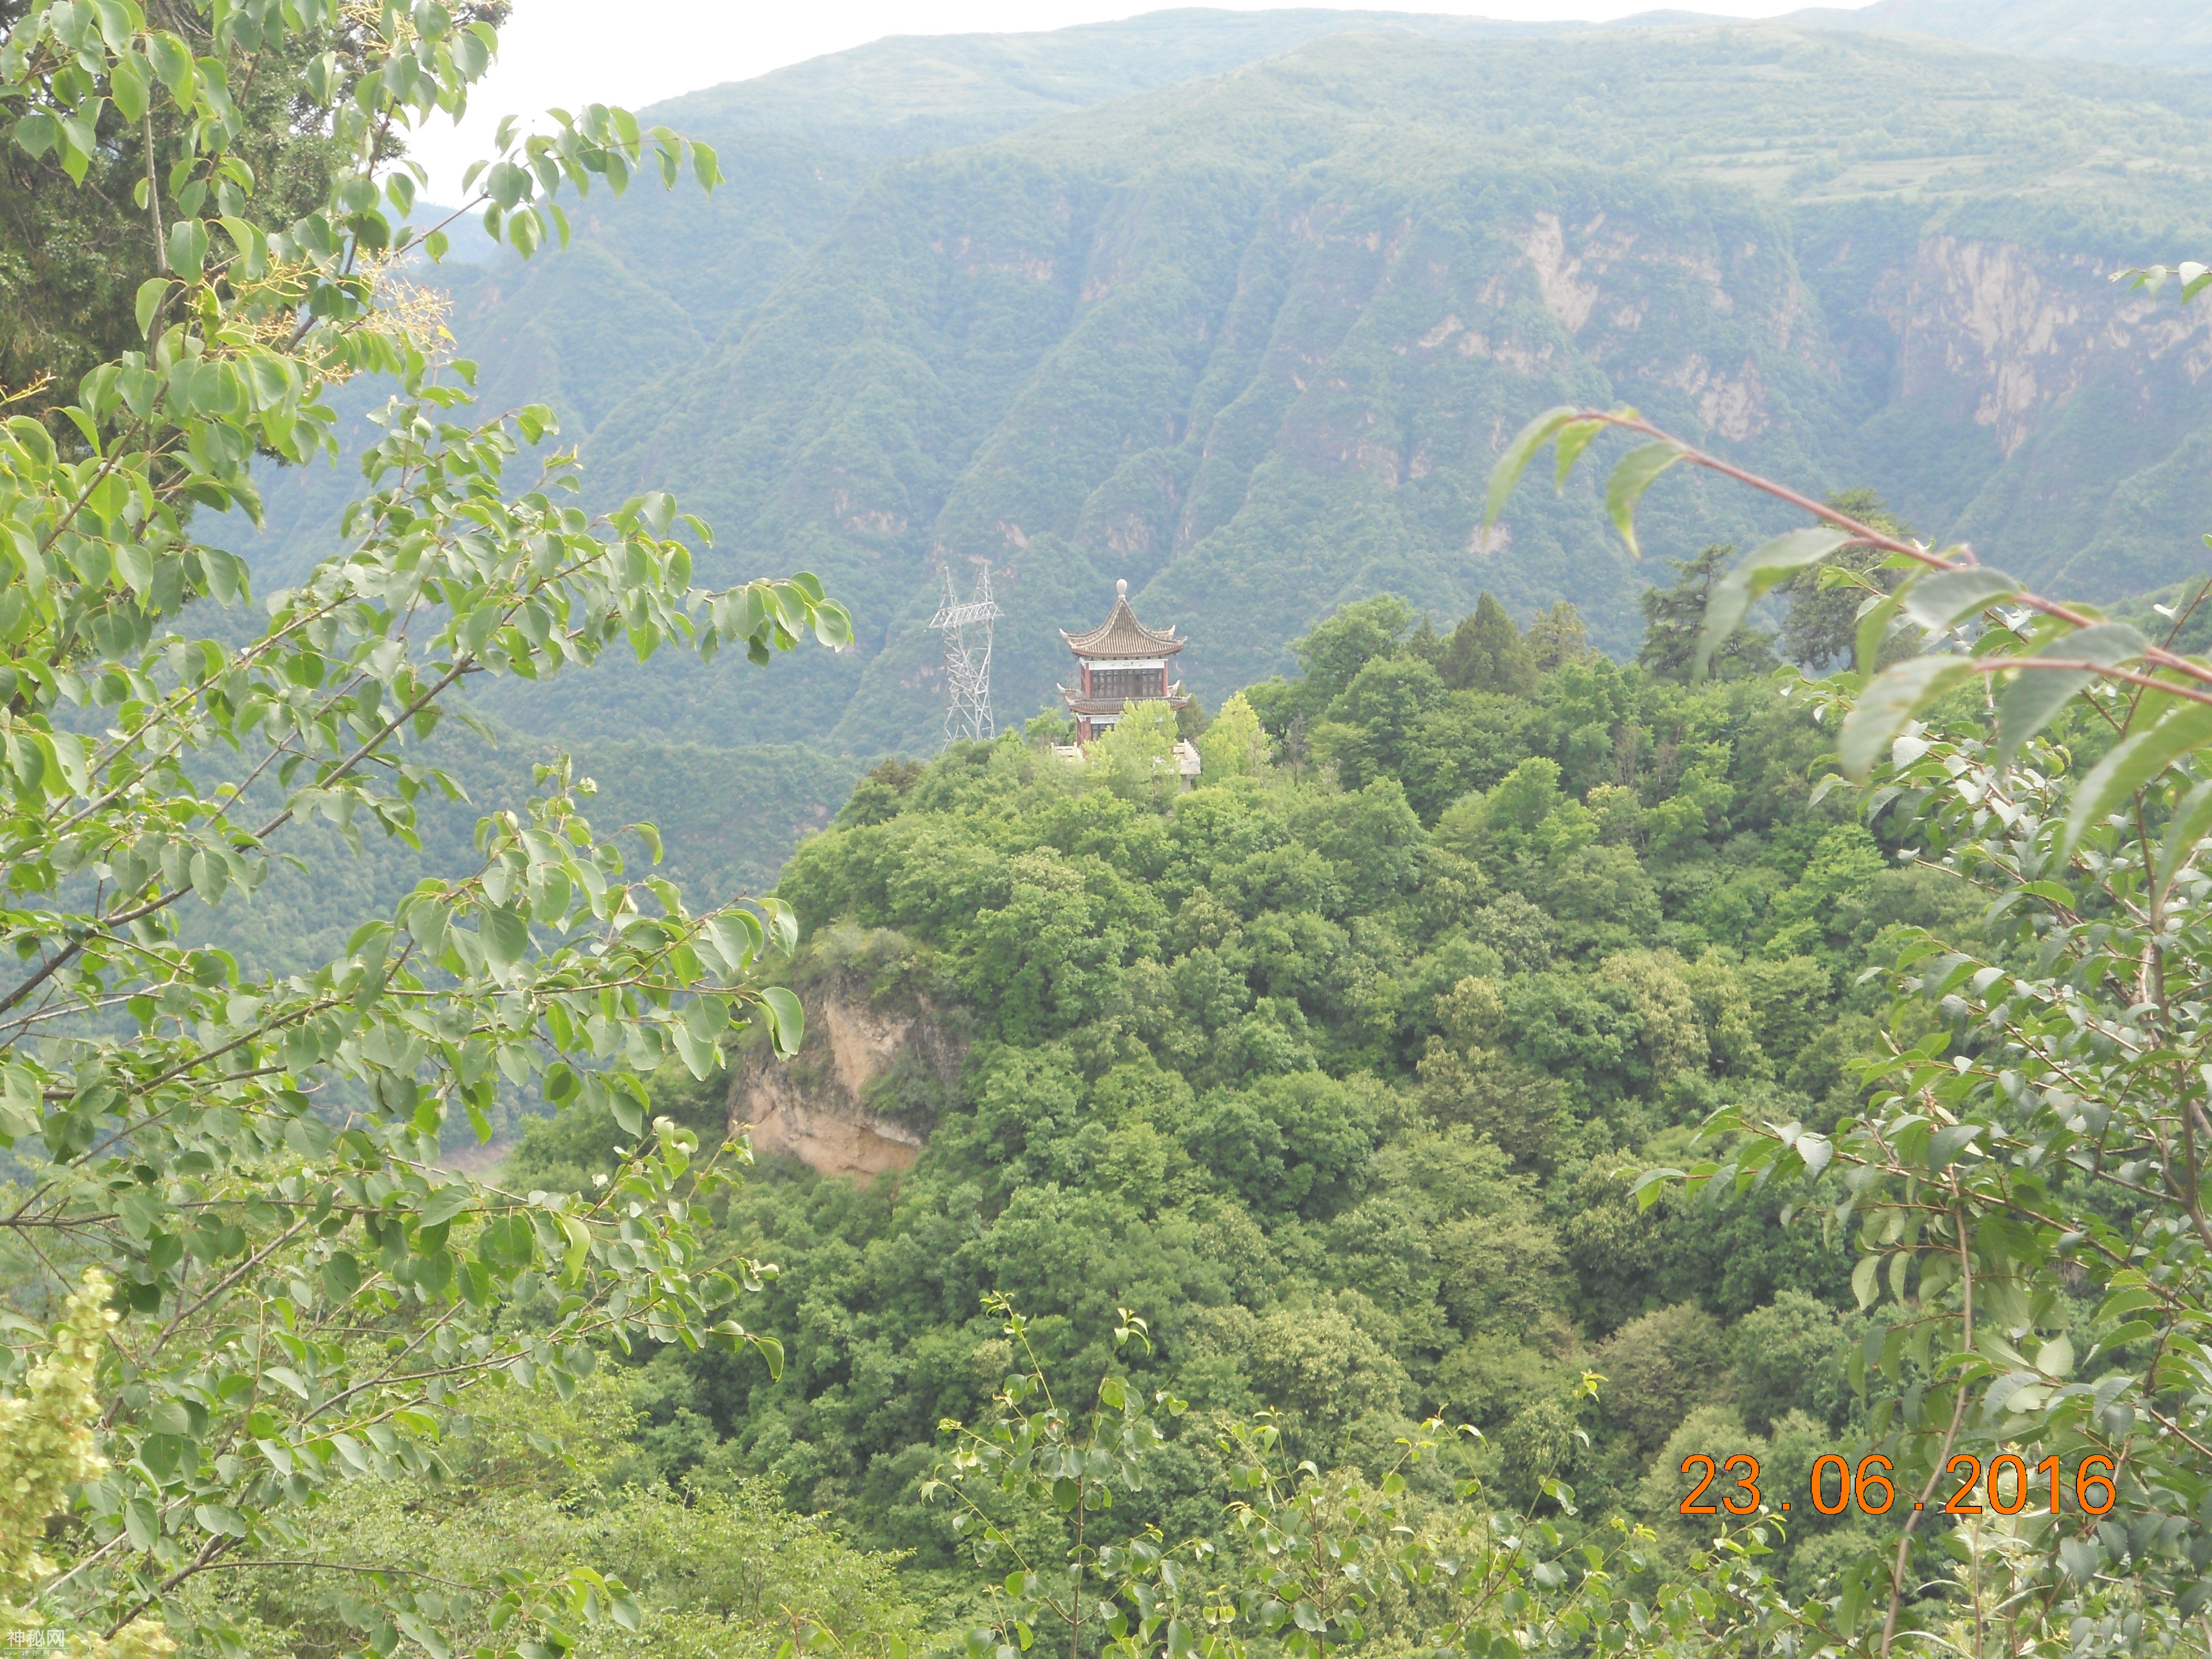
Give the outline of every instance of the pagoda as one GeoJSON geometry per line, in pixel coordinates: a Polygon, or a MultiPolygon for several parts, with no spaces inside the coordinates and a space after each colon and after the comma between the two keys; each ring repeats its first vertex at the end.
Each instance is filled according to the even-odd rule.
{"type": "Polygon", "coordinates": [[[1086,744],[1118,720],[1131,703],[1162,700],[1178,711],[1189,702],[1179,682],[1169,682],[1169,660],[1188,643],[1172,630],[1155,631],[1140,623],[1127,604],[1127,580],[1116,582],[1117,601],[1104,623],[1086,633],[1061,635],[1078,665],[1078,686],[1057,688],[1076,724],[1079,744],[1086,744]]]}

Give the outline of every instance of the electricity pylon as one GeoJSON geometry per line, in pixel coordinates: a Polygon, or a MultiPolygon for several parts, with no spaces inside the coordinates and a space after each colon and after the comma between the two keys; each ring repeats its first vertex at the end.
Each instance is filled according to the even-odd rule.
{"type": "Polygon", "coordinates": [[[945,600],[927,626],[944,635],[944,669],[947,691],[944,746],[964,738],[989,740],[995,733],[990,697],[994,623],[1003,613],[991,598],[988,559],[971,556],[977,573],[974,593],[964,603],[957,598],[949,562],[941,568],[945,600]]]}

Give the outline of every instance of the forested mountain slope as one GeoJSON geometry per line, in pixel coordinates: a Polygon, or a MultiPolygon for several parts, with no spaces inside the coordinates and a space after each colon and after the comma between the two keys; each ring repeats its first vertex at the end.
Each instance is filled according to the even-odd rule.
{"type": "Polygon", "coordinates": [[[1955,40],[1989,50],[2044,57],[2134,64],[2168,70],[2212,70],[2212,13],[2195,0],[1875,0],[1875,3],[1852,9],[1822,8],[1795,14],[1792,20],[1826,27],[1912,32],[1955,40]]]}
{"type": "MultiPolygon", "coordinates": [[[[1587,493],[1518,499],[1494,540],[1476,534],[1480,487],[1499,441],[1533,410],[1564,398],[1630,401],[1695,436],[1818,489],[1877,482],[1923,532],[1961,536],[2039,580],[2104,596],[2172,580],[2202,558],[2208,349],[2203,323],[2109,287],[2118,264],[2202,249],[2207,131],[2191,79],[1986,56],[1929,41],[1768,25],[1611,29],[1525,39],[1422,39],[1412,20],[1295,42],[1328,20],[1173,14],[1091,33],[884,44],[657,111],[721,142],[732,182],[691,228],[664,201],[589,205],[565,258],[455,272],[456,332],[484,362],[490,398],[551,397],[605,495],[672,487],[719,527],[717,574],[800,562],[855,605],[862,639],[854,653],[749,684],[720,670],[669,666],[500,707],[501,718],[545,735],[678,730],[703,742],[809,741],[859,754],[933,742],[939,698],[927,616],[939,562],[988,557],[999,573],[999,706],[1028,713],[1066,671],[1054,629],[1091,623],[1125,575],[1147,621],[1189,632],[1188,677],[1205,697],[1282,664],[1287,641],[1340,601],[1387,586],[1450,615],[1487,586],[1522,615],[1565,596],[1582,605],[1601,645],[1626,647],[1645,571],[1623,558],[1587,493]],[[1173,72],[1273,52],[1226,73],[1053,113],[1173,72]]],[[[1759,526],[1671,479],[1654,495],[1650,547],[1673,556],[1759,526]]],[[[263,554],[277,565],[322,533],[313,482],[281,502],[263,554]]]]}
{"type": "Polygon", "coordinates": [[[1330,9],[1237,12],[1189,8],[1158,11],[1127,20],[1030,33],[892,36],[860,48],[681,96],[656,107],[655,116],[685,130],[726,136],[753,131],[787,132],[871,156],[915,155],[967,143],[1164,86],[1227,72],[1326,37],[1348,33],[1405,33],[1444,40],[1525,37],[1574,31],[1583,27],[1368,9],[1330,9]]]}
{"type": "MultiPolygon", "coordinates": [[[[1549,1474],[1572,1481],[1594,1533],[1614,1513],[1653,1521],[1674,1550],[1692,1541],[1674,1509],[1682,1452],[1725,1443],[1791,1468],[1863,1431],[1838,1354],[1868,1322],[1848,1313],[1850,1257],[1809,1222],[1783,1227],[1773,1196],[1637,1209],[1624,1170],[1683,1157],[1689,1128],[1719,1103],[1824,1127],[1854,1098],[1855,1057],[1880,1048],[1886,994],[1862,971],[1893,956],[1900,925],[1972,924],[1983,900],[1949,875],[1899,866],[1842,804],[1806,804],[1828,738],[1762,678],[1692,687],[1508,629],[1437,638],[1388,596],[1334,617],[1304,643],[1304,676],[1233,701],[1202,738],[1208,772],[1187,793],[1121,733],[1072,768],[1036,732],[879,772],[788,865],[780,889],[805,920],[801,983],[866,987],[884,1018],[922,999],[973,1038],[951,1086],[926,1066],[891,1066],[866,1103],[929,1137],[915,1166],[865,1189],[770,1162],[720,1216],[727,1245],[781,1265],[762,1316],[787,1345],[783,1376],[671,1347],[628,1375],[651,1423],[638,1443],[668,1479],[758,1472],[924,1571],[956,1565],[945,1506],[924,1501],[945,1418],[977,1421],[1011,1362],[982,1292],[1013,1295],[1057,1378],[1098,1366],[1119,1306],[1150,1320],[1155,1345],[1133,1376],[1193,1402],[1138,1502],[1174,1538],[1212,1524],[1218,1425],[1261,1406],[1279,1409],[1296,1457],[1369,1468],[1429,1411],[1485,1428],[1480,1465],[1511,1503],[1549,1474]],[[1252,707],[1280,734],[1300,715],[1311,750],[1265,739],[1252,707]],[[1595,1404],[1577,1391],[1585,1368],[1610,1378],[1595,1404]]],[[[584,1189],[619,1135],[611,1120],[575,1109],[532,1127],[507,1172],[515,1184],[584,1189]]],[[[1838,1558],[1833,1522],[1790,1528],[1792,1591],[1816,1587],[1838,1558]]],[[[823,1022],[791,1068],[799,1088],[838,1039],[823,1022]]],[[[951,1572],[914,1581],[963,1605],[979,1581],[951,1572]]]]}

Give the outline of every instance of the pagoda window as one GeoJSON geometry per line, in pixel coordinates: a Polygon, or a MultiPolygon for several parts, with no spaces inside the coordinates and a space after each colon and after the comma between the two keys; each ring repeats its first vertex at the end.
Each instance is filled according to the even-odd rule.
{"type": "Polygon", "coordinates": [[[1093,666],[1090,678],[1092,697],[1132,700],[1163,696],[1163,676],[1159,669],[1109,669],[1093,666]]]}

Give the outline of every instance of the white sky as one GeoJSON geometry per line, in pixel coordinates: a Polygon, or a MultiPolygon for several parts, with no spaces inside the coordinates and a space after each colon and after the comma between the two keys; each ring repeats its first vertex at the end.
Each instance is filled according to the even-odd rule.
{"type": "MultiPolygon", "coordinates": [[[[441,124],[416,135],[411,149],[432,173],[431,199],[454,200],[463,167],[488,153],[489,135],[500,117],[597,100],[635,108],[665,98],[852,48],[887,35],[1035,31],[1143,15],[1173,3],[1116,3],[1115,0],[789,0],[774,5],[741,0],[520,0],[503,34],[501,59],[471,103],[470,120],[459,132],[441,124]]],[[[1653,9],[1658,0],[1404,0],[1376,9],[1522,20],[1606,21],[1653,9]]],[[[1678,0],[1684,9],[1747,17],[1772,15],[1798,9],[1808,0],[1678,0]]],[[[1220,9],[1264,9],[1297,0],[1206,0],[1220,9]]],[[[1831,5],[1855,6],[1867,0],[1826,0],[1831,5]]]]}

